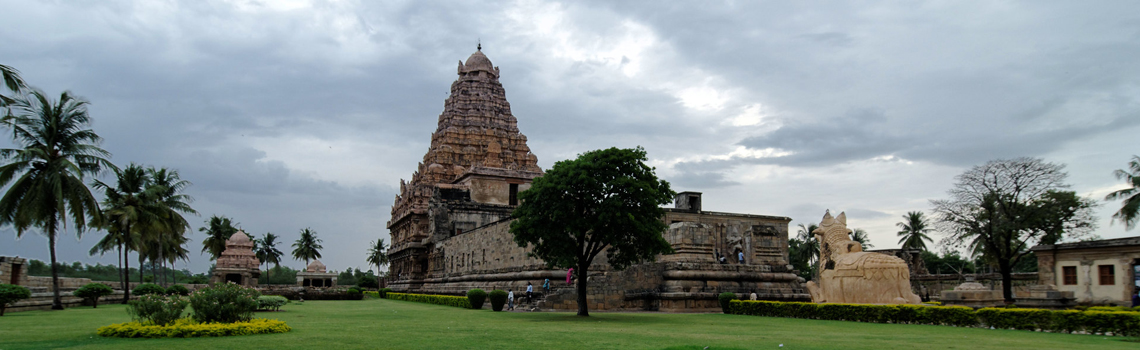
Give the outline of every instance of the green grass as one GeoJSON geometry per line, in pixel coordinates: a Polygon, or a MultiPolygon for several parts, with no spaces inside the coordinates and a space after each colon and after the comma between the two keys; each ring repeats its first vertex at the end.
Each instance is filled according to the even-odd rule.
{"type": "Polygon", "coordinates": [[[259,313],[257,317],[274,318],[286,321],[293,329],[291,333],[217,338],[165,339],[132,339],[102,338],[94,334],[97,327],[130,320],[122,305],[104,305],[97,309],[75,308],[59,311],[12,312],[0,318],[0,350],[62,348],[107,349],[233,349],[257,348],[334,350],[364,348],[423,349],[469,348],[476,349],[702,349],[707,346],[711,349],[896,349],[919,350],[942,349],[1137,349],[1137,343],[1125,341],[1122,337],[1058,334],[935,326],[875,324],[833,321],[820,321],[717,314],[595,313],[590,318],[581,318],[569,313],[510,313],[475,310],[399,301],[373,299],[361,301],[313,301],[287,304],[281,312],[259,313]]]}

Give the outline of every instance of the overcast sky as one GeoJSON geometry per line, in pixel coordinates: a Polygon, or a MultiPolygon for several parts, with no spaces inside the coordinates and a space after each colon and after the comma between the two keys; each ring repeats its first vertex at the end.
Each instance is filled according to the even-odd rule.
{"type": "MultiPolygon", "coordinates": [[[[134,163],[175,168],[194,185],[185,192],[195,198],[190,269],[203,273],[210,264],[197,229],[212,215],[228,215],[254,236],[271,232],[284,238],[280,249],[288,253],[302,228],[312,228],[324,242],[323,260],[331,269],[364,268],[368,241],[390,238],[385,226],[400,178],[409,179],[427,149],[460,60],[466,60],[481,39],[484,53],[501,69],[501,80],[518,123],[543,168],[591,149],[644,146],[657,172],[677,189],[704,192],[704,210],[789,216],[799,223],[818,223],[825,209],[848,212],[849,226],[867,229],[876,248],[897,248],[896,224],[907,211],[930,211],[929,199],[945,198],[956,174],[991,159],[1030,156],[1067,165],[1073,191],[1098,199],[1125,184],[1111,175],[1140,151],[1140,7],[1134,2],[833,2],[622,2],[248,1],[0,1],[0,63],[18,68],[29,83],[55,96],[67,89],[89,100],[95,130],[118,166],[134,163]]],[[[86,252],[104,233],[68,231],[58,243],[60,261],[115,263],[115,255],[88,257],[86,252]]],[[[8,228],[0,232],[0,254],[48,259],[47,239],[32,231],[19,240],[8,228]]],[[[1108,220],[1121,204],[1102,201],[1098,233],[1103,239],[1139,235],[1108,220]]],[[[286,258],[284,265],[300,268],[304,263],[286,258]]]]}

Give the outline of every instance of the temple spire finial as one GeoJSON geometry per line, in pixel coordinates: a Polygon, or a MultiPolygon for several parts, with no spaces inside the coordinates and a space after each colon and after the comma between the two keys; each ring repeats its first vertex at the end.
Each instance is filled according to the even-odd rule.
{"type": "Polygon", "coordinates": [[[477,39],[477,51],[481,51],[481,39],[477,39]]]}

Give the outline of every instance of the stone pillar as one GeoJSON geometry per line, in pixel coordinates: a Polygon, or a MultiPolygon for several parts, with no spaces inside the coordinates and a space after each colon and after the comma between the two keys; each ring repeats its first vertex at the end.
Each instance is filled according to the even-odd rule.
{"type": "Polygon", "coordinates": [[[1057,285],[1055,259],[1056,252],[1053,250],[1041,250],[1036,252],[1038,267],[1038,284],[1045,285],[1057,285]]]}

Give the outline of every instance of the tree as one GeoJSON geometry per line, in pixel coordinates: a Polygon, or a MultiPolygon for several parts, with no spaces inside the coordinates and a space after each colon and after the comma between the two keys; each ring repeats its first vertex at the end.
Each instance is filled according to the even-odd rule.
{"type": "MultiPolygon", "coordinates": [[[[9,66],[0,64],[0,77],[3,81],[3,86],[13,92],[19,92],[28,87],[16,68],[9,66]]],[[[14,98],[3,95],[0,95],[0,107],[3,107],[15,102],[14,98]]]]}
{"type": "Polygon", "coordinates": [[[280,259],[283,254],[280,250],[276,248],[278,236],[271,233],[267,233],[260,239],[254,241],[257,243],[257,249],[256,254],[258,259],[265,264],[267,268],[266,272],[267,276],[266,281],[268,285],[271,280],[269,275],[270,269],[268,268],[270,263],[273,263],[275,266],[279,264],[280,259]]]}
{"type": "Polygon", "coordinates": [[[980,253],[997,267],[1003,279],[1003,295],[1007,303],[1013,303],[1012,278],[1013,267],[1030,252],[1029,248],[1036,244],[1053,244],[1064,238],[1074,238],[1089,234],[1095,227],[1091,212],[1096,203],[1079,197],[1073,192],[1061,191],[1068,187],[1063,165],[1048,163],[1038,158],[1018,158],[1007,160],[995,160],[973,168],[956,177],[957,182],[948,192],[950,199],[932,201],[940,231],[946,232],[945,243],[980,253]]]}
{"type": "Polygon", "coordinates": [[[790,263],[794,268],[800,272],[800,276],[810,281],[818,270],[817,262],[819,255],[819,243],[814,237],[812,232],[819,227],[815,224],[799,224],[796,237],[789,239],[789,257],[790,263]]]}
{"type": "Polygon", "coordinates": [[[382,285],[380,282],[379,277],[382,266],[387,265],[389,261],[386,251],[387,248],[383,239],[382,238],[370,243],[370,247],[368,251],[367,262],[372,265],[377,267],[377,284],[382,285]]]}
{"type": "Polygon", "coordinates": [[[203,249],[200,251],[204,253],[208,252],[211,256],[210,261],[216,260],[226,248],[226,242],[232,235],[238,231],[231,219],[224,216],[213,215],[207,222],[207,227],[198,228],[200,232],[204,232],[208,237],[203,242],[203,249]]]}
{"type": "Polygon", "coordinates": [[[319,244],[323,241],[315,237],[317,233],[309,228],[301,229],[301,237],[291,245],[295,248],[292,252],[293,257],[298,260],[304,260],[307,267],[310,260],[321,258],[320,250],[324,248],[319,244]]]}
{"type": "Polygon", "coordinates": [[[865,250],[868,248],[872,248],[875,246],[869,242],[869,238],[868,234],[866,230],[859,228],[853,230],[851,237],[852,240],[860,243],[863,250],[865,250]]]}
{"type": "Polygon", "coordinates": [[[534,179],[530,189],[519,194],[521,203],[511,215],[516,219],[509,225],[515,241],[520,247],[532,246],[530,255],[544,260],[549,267],[574,268],[577,276],[578,316],[588,316],[587,287],[589,267],[597,256],[605,250],[607,262],[618,271],[643,260],[653,260],[656,255],[672,252],[672,247],[661,235],[667,227],[661,220],[665,211],[659,206],[671,202],[675,194],[666,182],[657,179],[653,168],[645,164],[646,152],[639,147],[635,149],[621,149],[613,148],[582,153],[577,159],[557,162],[544,176],[534,179]]]}
{"type": "Polygon", "coordinates": [[[109,295],[113,293],[113,291],[110,286],[102,283],[90,283],[79,288],[73,292],[74,296],[89,300],[93,303],[93,308],[97,308],[98,300],[101,297],[109,295]]]}
{"type": "Polygon", "coordinates": [[[1134,155],[1132,161],[1129,162],[1129,170],[1127,171],[1120,169],[1114,171],[1114,175],[1118,179],[1124,180],[1131,187],[1112,192],[1104,198],[1108,201],[1123,200],[1122,206],[1112,217],[1115,221],[1119,221],[1125,225],[1126,230],[1130,230],[1136,227],[1137,222],[1140,221],[1140,156],[1134,155]]]}
{"type": "Polygon", "coordinates": [[[52,101],[41,90],[33,89],[29,94],[15,100],[11,105],[12,112],[0,120],[0,124],[12,130],[14,142],[24,148],[0,149],[0,156],[4,163],[0,168],[0,187],[8,186],[7,191],[0,200],[0,225],[13,225],[19,238],[30,228],[37,227],[48,238],[52,269],[53,309],[63,309],[59,291],[56,246],[57,234],[61,225],[70,221],[78,237],[86,230],[89,219],[97,223],[101,216],[97,201],[83,180],[86,175],[96,176],[104,168],[117,168],[108,160],[110,153],[98,147],[101,139],[95,132],[87,128],[91,121],[86,108],[87,102],[67,92],[62,93],[58,101],[52,101]]]}
{"type": "Polygon", "coordinates": [[[157,202],[159,189],[149,185],[149,177],[141,166],[131,163],[126,168],[114,170],[117,182],[113,186],[98,180],[94,181],[94,187],[104,190],[104,199],[102,203],[102,218],[101,226],[109,233],[95,248],[114,242],[118,243],[123,255],[123,274],[125,279],[121,281],[124,292],[123,304],[127,303],[130,297],[125,274],[129,269],[129,263],[126,256],[130,250],[138,250],[140,263],[139,280],[142,281],[142,265],[147,239],[141,235],[148,229],[153,229],[161,224],[159,220],[162,211],[157,202]]]}
{"type": "Polygon", "coordinates": [[[31,295],[30,290],[22,286],[10,284],[0,284],[0,315],[2,317],[7,306],[23,299],[28,299],[31,295]]]}
{"type": "Polygon", "coordinates": [[[925,242],[933,242],[928,234],[933,229],[929,225],[923,212],[919,211],[912,211],[902,216],[905,221],[896,223],[902,230],[897,233],[900,238],[899,243],[902,249],[919,249],[923,251],[928,250],[925,242]]]}
{"type": "Polygon", "coordinates": [[[188,260],[189,251],[183,247],[190,240],[184,236],[190,225],[182,214],[199,215],[189,204],[194,199],[182,192],[192,184],[188,181],[181,179],[178,171],[164,167],[160,168],[148,167],[147,173],[152,185],[158,187],[158,194],[157,199],[163,211],[161,219],[163,223],[160,230],[155,232],[160,249],[157,250],[156,260],[163,265],[167,263],[173,264],[178,259],[188,260]]]}

